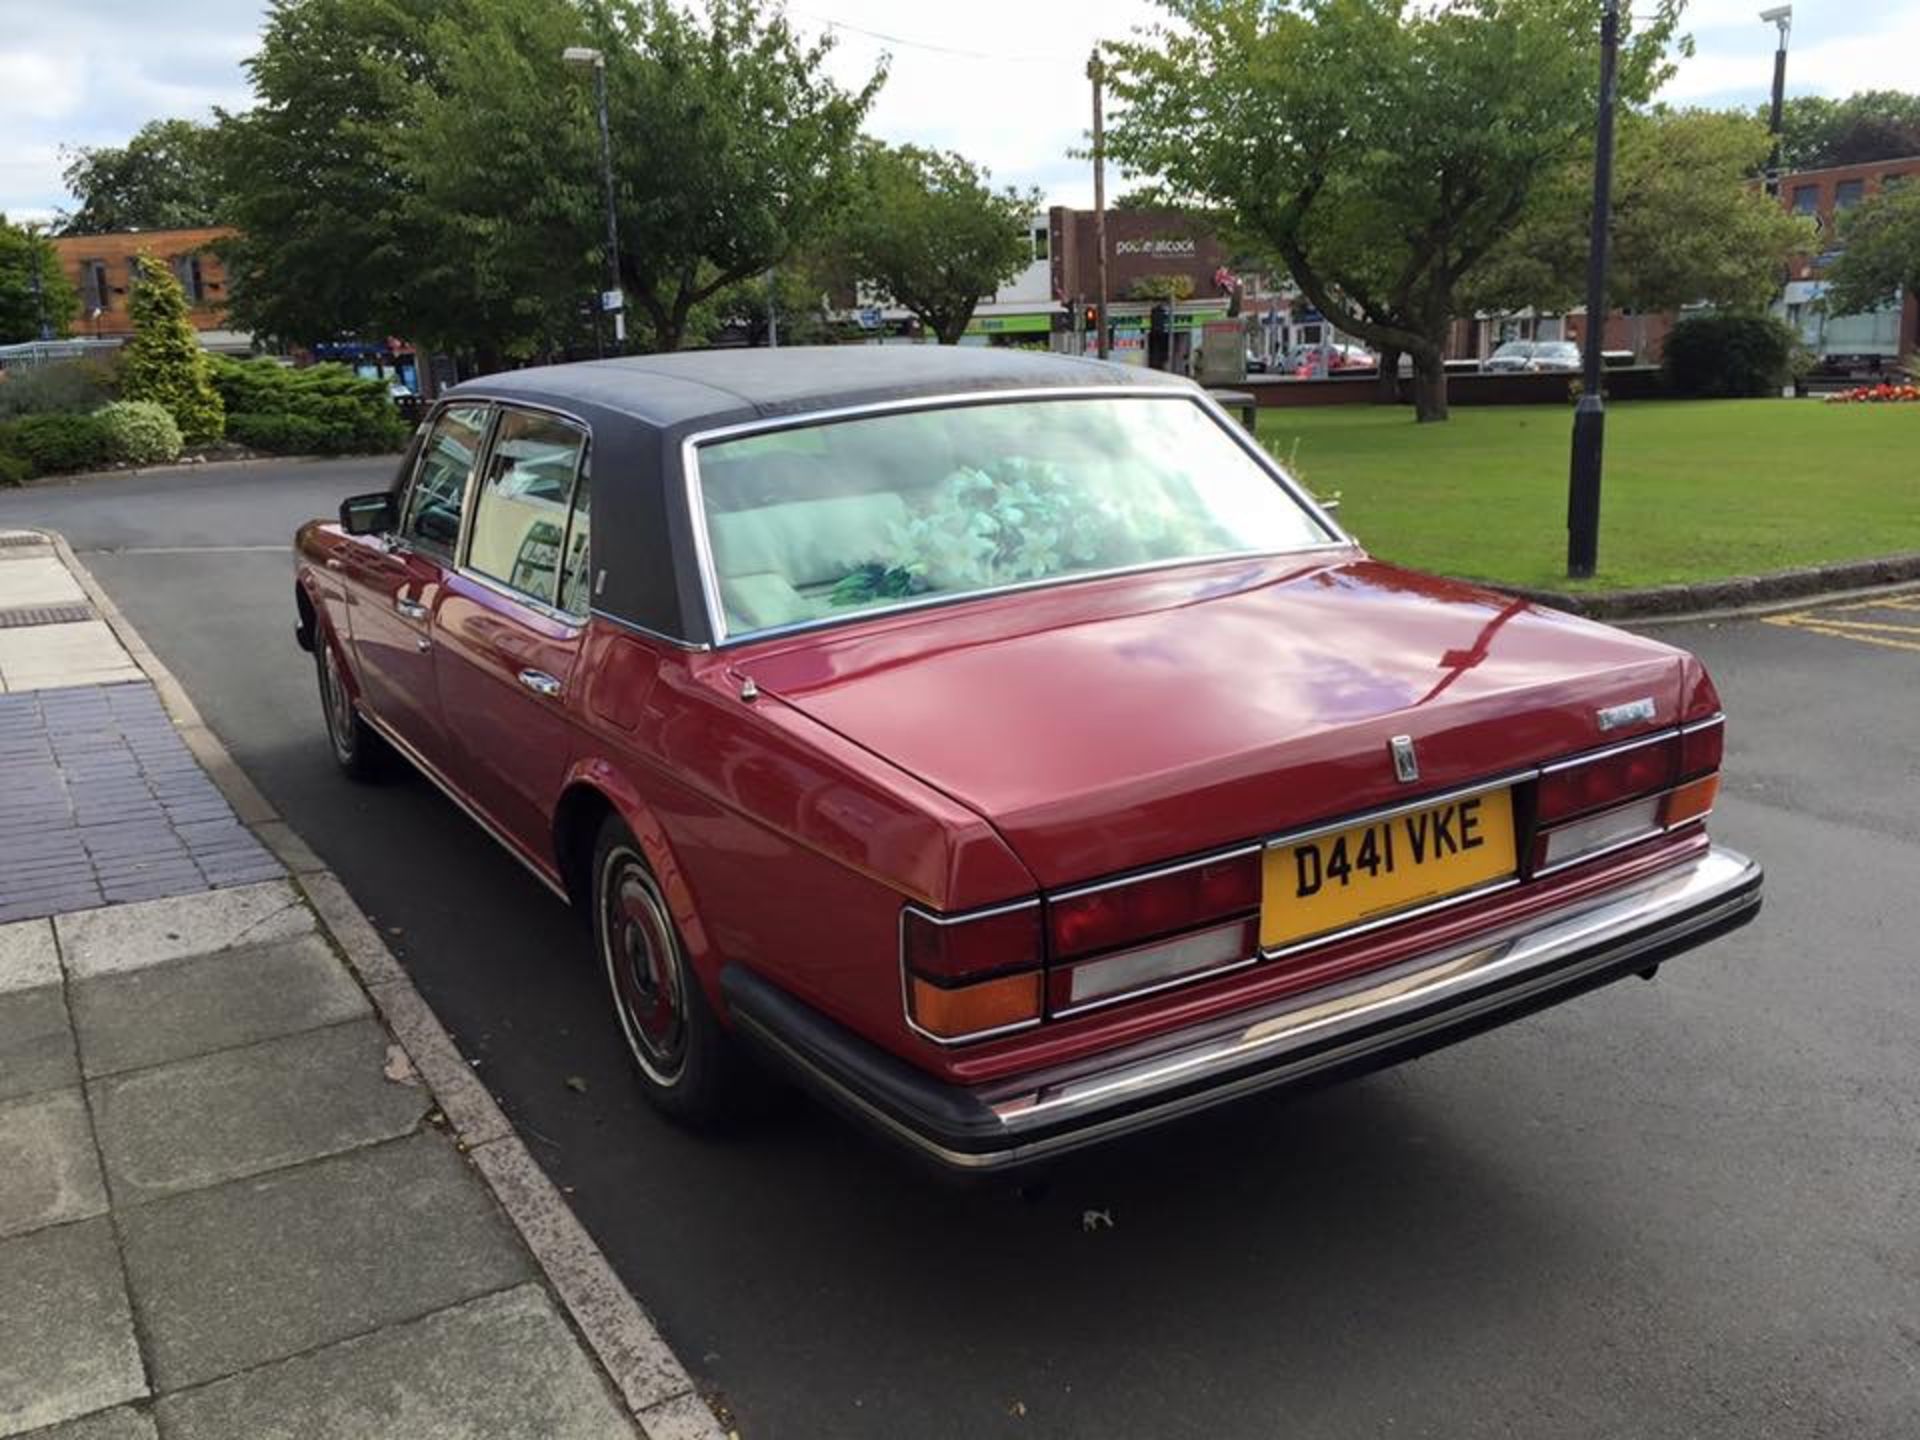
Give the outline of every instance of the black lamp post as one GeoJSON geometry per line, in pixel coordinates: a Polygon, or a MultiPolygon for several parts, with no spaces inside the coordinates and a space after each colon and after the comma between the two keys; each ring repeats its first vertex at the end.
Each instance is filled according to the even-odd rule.
{"type": "Polygon", "coordinates": [[[612,312],[614,319],[614,347],[616,354],[624,351],[626,336],[624,301],[620,283],[614,179],[612,164],[604,53],[591,47],[569,46],[562,52],[564,63],[577,68],[590,68],[593,73],[605,196],[607,287],[601,298],[601,310],[612,312]]]}
{"type": "Polygon", "coordinates": [[[1593,210],[1588,273],[1582,393],[1575,410],[1569,487],[1567,572],[1570,578],[1590,578],[1596,570],[1605,413],[1602,395],[1602,349],[1605,323],[1612,157],[1620,13],[1618,0],[1604,0],[1601,28],[1601,71],[1597,119],[1593,210]]]}
{"type": "Polygon", "coordinates": [[[1781,140],[1783,129],[1784,90],[1788,43],[1791,27],[1792,5],[1781,5],[1760,12],[1760,21],[1776,25],[1778,32],[1771,97],[1770,128],[1772,143],[1766,174],[1766,193],[1771,196],[1778,196],[1781,161],[1781,140]]]}

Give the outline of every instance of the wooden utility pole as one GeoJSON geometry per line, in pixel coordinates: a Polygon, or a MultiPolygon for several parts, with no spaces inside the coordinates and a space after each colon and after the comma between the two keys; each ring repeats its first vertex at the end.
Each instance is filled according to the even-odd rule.
{"type": "Polygon", "coordinates": [[[1108,268],[1105,219],[1103,94],[1104,66],[1097,46],[1089,59],[1087,74],[1092,84],[1094,192],[1094,231],[1096,251],[1096,282],[1097,354],[1103,360],[1109,357],[1108,292],[1108,268]]]}

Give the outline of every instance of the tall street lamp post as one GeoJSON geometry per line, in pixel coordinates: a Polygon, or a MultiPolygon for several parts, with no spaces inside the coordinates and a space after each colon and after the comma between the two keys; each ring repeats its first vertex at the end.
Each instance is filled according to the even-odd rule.
{"type": "Polygon", "coordinates": [[[1582,391],[1574,416],[1569,494],[1567,572],[1570,578],[1590,578],[1596,570],[1605,413],[1602,392],[1602,351],[1605,321],[1614,119],[1620,15],[1619,0],[1604,0],[1601,28],[1601,66],[1596,137],[1594,193],[1585,318],[1582,391]]]}
{"type": "Polygon", "coordinates": [[[1104,120],[1103,113],[1104,63],[1097,47],[1089,59],[1087,74],[1092,84],[1092,126],[1094,178],[1094,231],[1096,255],[1097,314],[1097,354],[1100,359],[1109,357],[1108,305],[1109,301],[1106,232],[1104,120]]]}
{"type": "Polygon", "coordinates": [[[1772,145],[1766,173],[1766,193],[1771,196],[1778,196],[1781,162],[1781,143],[1783,128],[1784,91],[1788,44],[1791,27],[1792,5],[1781,5],[1760,12],[1760,21],[1777,26],[1778,35],[1771,96],[1770,127],[1772,145]]]}
{"type": "Polygon", "coordinates": [[[601,297],[601,309],[613,313],[615,354],[623,352],[626,338],[624,303],[620,280],[614,181],[612,162],[604,53],[591,47],[571,46],[562,52],[563,62],[577,68],[590,68],[593,74],[605,197],[607,288],[601,297]]]}

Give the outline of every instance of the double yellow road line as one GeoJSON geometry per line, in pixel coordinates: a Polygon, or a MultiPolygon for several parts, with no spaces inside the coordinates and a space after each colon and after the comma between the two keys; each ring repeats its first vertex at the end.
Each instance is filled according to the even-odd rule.
{"type": "Polygon", "coordinates": [[[1920,593],[1907,593],[1765,617],[1765,623],[1895,649],[1920,653],[1920,593]]]}

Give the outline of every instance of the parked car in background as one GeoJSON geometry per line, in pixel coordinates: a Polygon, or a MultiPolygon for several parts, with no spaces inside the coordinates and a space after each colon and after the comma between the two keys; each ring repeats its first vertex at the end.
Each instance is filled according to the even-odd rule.
{"type": "Polygon", "coordinates": [[[1416,1054],[1661,962],[1749,920],[1760,905],[1760,867],[1708,838],[1725,730],[1713,683],[1689,653],[1507,596],[1377,563],[1195,385],[1138,367],[982,348],[849,347],[675,354],[525,370],[463,383],[438,401],[388,491],[356,497],[299,531],[294,599],[334,761],[357,779],[397,753],[433,780],[554,892],[587,912],[613,1015],[652,1103],[687,1122],[716,1118],[747,1081],[746,1046],[887,1136],[949,1166],[979,1170],[1039,1158],[1262,1090],[1322,1081],[1416,1054]]]}
{"type": "Polygon", "coordinates": [[[1282,370],[1297,375],[1317,374],[1323,365],[1327,373],[1377,368],[1379,357],[1359,344],[1341,343],[1298,345],[1288,352],[1282,370]]]}
{"type": "Polygon", "coordinates": [[[1531,341],[1517,340],[1503,343],[1483,362],[1482,369],[1490,373],[1551,371],[1558,372],[1579,372],[1583,366],[1579,346],[1571,341],[1531,341]]]}

